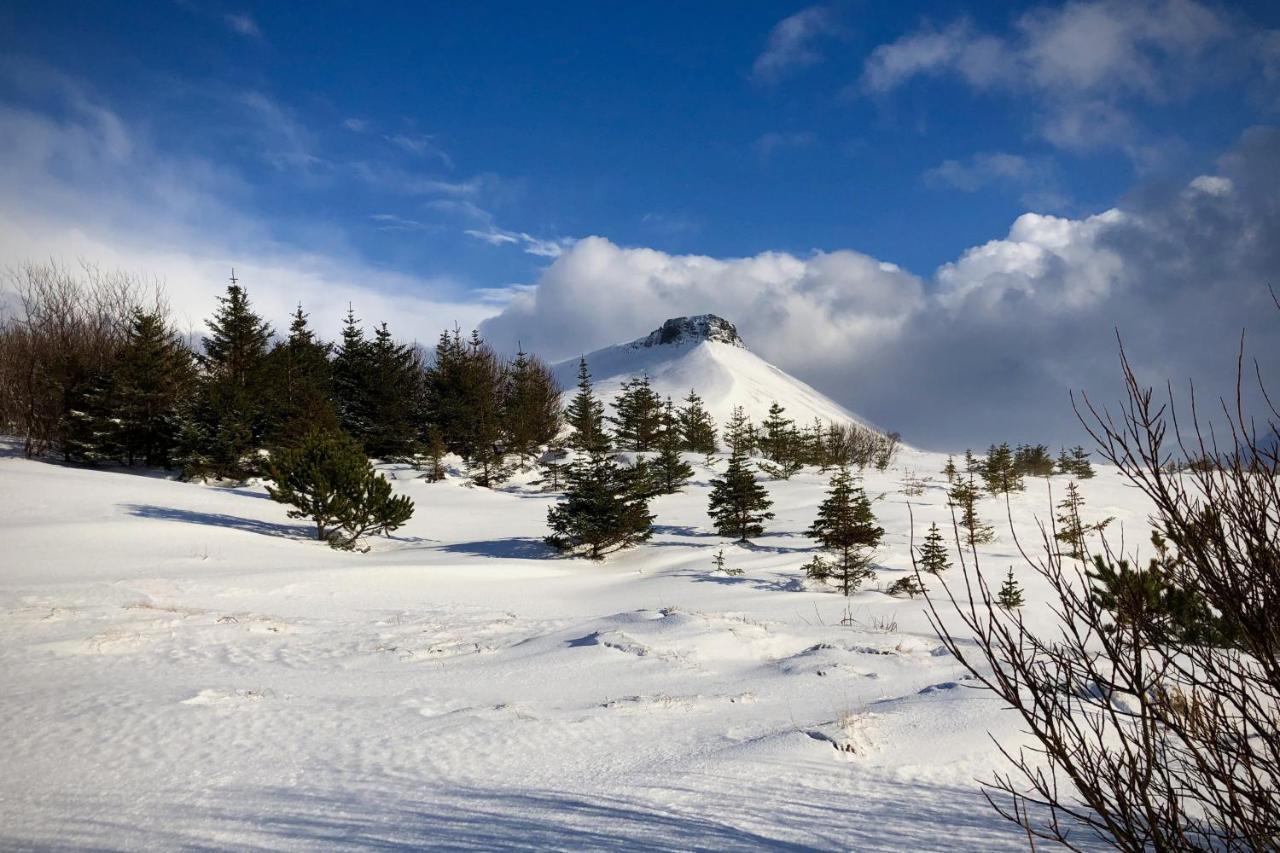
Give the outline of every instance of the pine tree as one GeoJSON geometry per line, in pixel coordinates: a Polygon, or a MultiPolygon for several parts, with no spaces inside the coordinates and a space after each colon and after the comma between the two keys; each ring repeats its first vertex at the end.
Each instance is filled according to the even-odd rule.
{"type": "Polygon", "coordinates": [[[712,479],[709,506],[709,512],[720,535],[735,538],[739,541],[745,541],[754,536],[763,535],[763,522],[774,517],[769,508],[772,503],[765,488],[757,482],[749,466],[742,442],[733,445],[724,476],[712,479]]]}
{"type": "Polygon", "coordinates": [[[442,332],[434,349],[432,364],[426,373],[427,396],[430,422],[438,428],[446,448],[451,452],[462,455],[467,441],[469,413],[469,403],[467,399],[467,359],[466,346],[457,327],[450,331],[442,332]]]}
{"type": "Polygon", "coordinates": [[[201,422],[198,434],[205,446],[195,449],[188,459],[198,459],[207,472],[219,477],[244,479],[257,469],[253,453],[262,446],[266,423],[264,382],[267,349],[272,333],[270,326],[252,311],[247,293],[235,281],[234,277],[209,324],[211,334],[203,339],[203,354],[198,358],[203,370],[198,418],[201,422]]]}
{"type": "Polygon", "coordinates": [[[965,533],[966,542],[970,547],[994,541],[994,529],[980,520],[976,509],[979,492],[971,474],[967,480],[957,480],[949,492],[949,504],[958,516],[957,523],[965,533]]]}
{"type": "Polygon", "coordinates": [[[999,445],[992,445],[982,466],[981,473],[987,488],[993,494],[1006,494],[1012,491],[1021,491],[1024,487],[1021,473],[1016,470],[1012,451],[1006,442],[999,445]]]}
{"type": "Polygon", "coordinates": [[[1012,567],[1010,567],[1006,578],[998,592],[997,602],[1000,607],[1006,610],[1010,610],[1022,607],[1024,603],[1024,597],[1021,588],[1014,577],[1012,567]]]}
{"type": "Polygon", "coordinates": [[[603,453],[611,447],[603,426],[604,416],[604,406],[594,395],[585,358],[580,359],[577,392],[565,411],[565,420],[571,430],[567,443],[572,449],[587,453],[603,453]]]}
{"type": "Polygon", "coordinates": [[[653,515],[649,512],[647,501],[635,494],[632,481],[605,452],[597,452],[571,466],[566,490],[560,501],[548,511],[548,524],[552,532],[544,541],[563,553],[580,554],[598,560],[607,552],[631,546],[647,540],[652,534],[653,515]]]}
{"type": "Polygon", "coordinates": [[[422,378],[422,371],[412,347],[397,343],[384,322],[375,329],[374,337],[365,350],[366,386],[362,393],[363,402],[364,434],[358,436],[370,457],[389,460],[409,459],[414,452],[418,431],[414,404],[422,378]]]}
{"type": "Polygon", "coordinates": [[[964,456],[964,467],[965,473],[971,475],[980,474],[982,470],[982,464],[974,455],[971,449],[966,449],[964,456]]]}
{"type": "Polygon", "coordinates": [[[770,407],[759,442],[761,451],[767,461],[760,466],[762,471],[776,479],[787,480],[803,468],[803,454],[799,434],[795,427],[794,421],[784,416],[785,409],[775,401],[770,407]]]}
{"type": "Polygon", "coordinates": [[[458,448],[468,464],[473,482],[484,487],[489,487],[506,479],[510,472],[507,467],[503,427],[503,395],[507,381],[505,366],[492,348],[474,332],[464,354],[463,371],[463,393],[464,409],[468,416],[461,433],[458,448]]]}
{"type": "Polygon", "coordinates": [[[1084,450],[1082,446],[1077,446],[1071,449],[1071,461],[1072,465],[1070,473],[1079,479],[1089,479],[1093,478],[1095,474],[1091,463],[1089,459],[1090,454],[1084,450]]]}
{"type": "Polygon", "coordinates": [[[341,337],[331,367],[333,391],[342,430],[362,443],[373,429],[373,405],[370,393],[373,369],[371,347],[350,305],[343,323],[341,337]]]}
{"type": "Polygon", "coordinates": [[[135,311],[125,343],[118,357],[113,376],[119,447],[125,461],[131,465],[138,461],[150,466],[169,466],[179,440],[182,407],[192,391],[195,379],[192,355],[174,331],[167,326],[160,314],[135,311]]]}
{"type": "Polygon", "coordinates": [[[755,432],[750,420],[741,406],[734,406],[730,418],[724,429],[724,440],[731,454],[740,453],[744,458],[750,455],[755,448],[755,432]]]}
{"type": "Polygon", "coordinates": [[[553,442],[559,432],[561,424],[560,389],[549,368],[535,356],[530,356],[520,349],[508,368],[502,418],[508,447],[519,459],[522,466],[543,447],[553,442]]]}
{"type": "Polygon", "coordinates": [[[953,457],[949,455],[947,461],[947,463],[942,472],[947,479],[948,484],[954,483],[958,475],[958,470],[953,457]]]}
{"type": "Polygon", "coordinates": [[[1084,525],[1080,513],[1084,501],[1075,482],[1071,481],[1067,486],[1065,498],[1056,506],[1062,512],[1056,518],[1056,526],[1055,539],[1065,545],[1063,556],[1073,559],[1085,560],[1087,552],[1085,538],[1089,533],[1102,531],[1114,519],[1108,518],[1093,524],[1084,525]]]}
{"type": "Polygon", "coordinates": [[[893,596],[905,596],[913,598],[923,594],[927,591],[914,575],[907,575],[893,582],[886,590],[886,594],[893,596]]]}
{"type": "Polygon", "coordinates": [[[110,366],[84,374],[67,391],[64,398],[64,412],[61,428],[61,443],[64,460],[91,464],[120,458],[122,452],[115,381],[110,366]]]}
{"type": "Polygon", "coordinates": [[[310,431],[317,429],[335,431],[340,425],[333,385],[333,367],[329,359],[333,348],[331,344],[319,340],[308,326],[307,317],[300,304],[292,317],[288,339],[277,343],[268,356],[266,368],[267,408],[267,439],[270,444],[280,446],[295,443],[310,431]]]}
{"type": "Polygon", "coordinates": [[[713,420],[706,410],[700,397],[692,389],[678,412],[679,429],[682,440],[682,450],[710,456],[718,452],[716,437],[716,430],[713,420]]]}
{"type": "Polygon", "coordinates": [[[1054,463],[1047,447],[1041,444],[1033,445],[1022,444],[1018,447],[1014,455],[1013,466],[1014,472],[1020,475],[1042,477],[1047,477],[1052,475],[1054,471],[1054,463]]]}
{"type": "Polygon", "coordinates": [[[940,531],[936,523],[932,523],[922,545],[918,548],[918,560],[917,565],[920,571],[937,575],[951,567],[947,549],[940,531]]]}
{"type": "Polygon", "coordinates": [[[618,448],[639,452],[646,452],[653,449],[662,420],[662,406],[660,398],[652,389],[648,376],[644,375],[624,382],[613,404],[614,414],[607,419],[614,424],[615,443],[618,448]]]}
{"type": "Polygon", "coordinates": [[[425,479],[429,482],[437,482],[443,480],[446,475],[444,459],[448,452],[439,428],[432,425],[428,429],[415,465],[424,472],[425,479]]]}
{"type": "Polygon", "coordinates": [[[656,494],[672,494],[680,491],[693,475],[694,469],[682,458],[681,449],[683,442],[672,400],[668,399],[663,410],[661,428],[656,440],[657,454],[651,462],[656,494]]]}
{"type": "Polygon", "coordinates": [[[555,491],[561,489],[568,466],[569,452],[562,446],[557,443],[553,442],[541,456],[538,461],[543,471],[542,478],[535,483],[542,487],[544,491],[555,491]]]}
{"type": "Polygon", "coordinates": [[[876,525],[870,502],[862,488],[856,485],[848,469],[841,467],[832,478],[826,498],[819,507],[818,516],[806,533],[818,541],[822,548],[834,555],[833,575],[840,582],[843,593],[847,596],[856,591],[863,581],[875,577],[875,572],[870,568],[872,555],[884,534],[884,529],[876,525]]]}
{"type": "Polygon", "coordinates": [[[295,507],[287,513],[293,518],[308,518],[314,522],[318,538],[336,548],[351,549],[363,537],[376,531],[389,532],[399,528],[413,515],[413,503],[407,496],[394,496],[389,482],[374,470],[357,442],[344,434],[316,430],[307,435],[294,447],[273,452],[266,469],[272,482],[267,491],[274,500],[295,507]]]}

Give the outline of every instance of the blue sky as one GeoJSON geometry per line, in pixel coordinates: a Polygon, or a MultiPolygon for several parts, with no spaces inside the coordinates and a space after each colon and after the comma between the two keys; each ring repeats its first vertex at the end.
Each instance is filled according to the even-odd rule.
{"type": "MultiPolygon", "coordinates": [[[[196,315],[235,261],[270,305],[304,297],[324,315],[351,297],[415,337],[455,321],[472,324],[567,273],[582,238],[602,237],[610,247],[729,261],[773,255],[802,262],[848,251],[903,270],[902,288],[927,301],[947,288],[945,269],[990,241],[1003,240],[1021,215],[1034,212],[1077,224],[1108,210],[1139,207],[1220,168],[1250,128],[1275,124],[1280,103],[1280,5],[1153,0],[1018,4],[903,3],[397,4],[166,2],[46,2],[0,7],[0,139],[11,152],[0,176],[3,263],[74,256],[165,278],[180,309],[196,315]]],[[[874,287],[850,272],[832,287],[832,300],[858,303],[851,325],[913,307],[866,307],[874,287]]],[[[631,327],[588,316],[600,334],[547,333],[543,338],[585,348],[631,327]]],[[[780,347],[766,353],[785,366],[833,384],[841,379],[780,347]]],[[[487,327],[498,337],[539,314],[516,306],[487,327]]],[[[662,321],[629,316],[637,335],[662,321]]],[[[673,307],[701,308],[694,297],[673,307]]]]}

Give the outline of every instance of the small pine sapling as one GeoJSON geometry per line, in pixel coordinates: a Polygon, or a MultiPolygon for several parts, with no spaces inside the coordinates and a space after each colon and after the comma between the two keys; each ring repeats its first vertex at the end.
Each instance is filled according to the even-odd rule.
{"type": "Polygon", "coordinates": [[[887,595],[898,597],[905,596],[910,598],[914,598],[926,592],[926,588],[920,583],[916,576],[912,574],[898,579],[889,586],[886,591],[887,595]]]}
{"type": "Polygon", "coordinates": [[[922,545],[918,549],[918,559],[917,566],[921,572],[927,572],[936,576],[951,567],[943,537],[936,523],[932,523],[922,545]]]}
{"type": "Polygon", "coordinates": [[[1024,598],[1022,590],[1014,577],[1011,566],[997,596],[997,604],[1006,611],[1022,607],[1024,603],[1024,598]]]}

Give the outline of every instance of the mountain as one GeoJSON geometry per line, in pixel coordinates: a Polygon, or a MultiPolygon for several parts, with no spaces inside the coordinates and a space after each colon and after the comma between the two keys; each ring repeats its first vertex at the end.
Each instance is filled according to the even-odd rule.
{"type": "MultiPolygon", "coordinates": [[[[771,404],[775,401],[785,408],[787,416],[804,426],[817,418],[825,422],[869,424],[820,392],[753,354],[746,346],[733,324],[714,314],[668,319],[660,328],[632,342],[600,349],[585,355],[597,395],[609,404],[627,379],[647,373],[656,392],[679,403],[693,388],[701,397],[718,426],[727,422],[734,406],[739,404],[756,424],[764,420],[771,404]]],[[[568,399],[575,391],[579,359],[573,358],[553,365],[553,370],[568,399]]]]}

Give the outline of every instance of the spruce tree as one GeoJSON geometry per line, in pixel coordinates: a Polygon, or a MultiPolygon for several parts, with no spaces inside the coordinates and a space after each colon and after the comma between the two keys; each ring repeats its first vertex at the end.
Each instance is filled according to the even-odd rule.
{"type": "Polygon", "coordinates": [[[198,359],[203,370],[199,414],[202,430],[198,433],[205,445],[196,451],[206,473],[225,478],[244,479],[256,471],[255,451],[262,447],[266,423],[265,364],[272,331],[269,325],[252,310],[247,293],[233,280],[209,324],[210,335],[203,338],[203,352],[198,359]]]}
{"type": "Polygon", "coordinates": [[[949,455],[947,461],[947,463],[942,472],[947,480],[948,484],[954,483],[958,475],[958,470],[953,457],[949,455]]]}
{"type": "Polygon", "coordinates": [[[560,389],[548,367],[539,359],[526,353],[521,348],[508,367],[502,417],[509,450],[519,457],[521,466],[538,453],[539,448],[551,444],[559,432],[561,424],[560,389]]]}
{"type": "Polygon", "coordinates": [[[843,593],[847,596],[856,591],[863,581],[875,577],[875,572],[870,568],[871,557],[884,534],[884,529],[876,524],[870,502],[862,488],[856,485],[848,469],[843,467],[832,476],[826,498],[819,507],[818,516],[806,533],[818,541],[823,549],[832,554],[835,560],[831,573],[840,583],[843,593]]]}
{"type": "Polygon", "coordinates": [[[418,396],[418,388],[422,380],[422,371],[412,347],[395,342],[386,323],[382,323],[377,328],[365,351],[366,386],[363,392],[364,433],[358,437],[370,457],[389,460],[409,459],[415,450],[418,428],[414,403],[418,396]]]}
{"type": "Polygon", "coordinates": [[[957,517],[957,523],[965,533],[966,544],[971,548],[979,544],[989,543],[994,540],[994,529],[981,520],[977,512],[977,503],[980,493],[971,474],[967,480],[959,479],[949,491],[949,504],[957,517]]]}
{"type": "Polygon", "coordinates": [[[759,441],[760,449],[766,461],[760,465],[762,471],[776,479],[787,480],[803,468],[803,455],[799,434],[793,421],[784,415],[785,409],[775,401],[769,409],[768,415],[762,426],[762,431],[759,441]]]}
{"type": "Polygon", "coordinates": [[[545,540],[547,544],[564,553],[584,555],[592,559],[600,559],[606,553],[646,541],[652,534],[653,515],[649,512],[647,501],[636,494],[631,480],[605,452],[596,452],[570,466],[566,491],[560,501],[548,510],[548,524],[552,532],[545,540]]]}
{"type": "Polygon", "coordinates": [[[135,311],[126,340],[117,361],[113,377],[119,445],[125,461],[131,465],[140,460],[144,465],[169,467],[178,442],[181,426],[182,407],[192,392],[195,379],[192,353],[159,314],[135,311]]]}
{"type": "Polygon", "coordinates": [[[609,440],[604,429],[604,406],[594,395],[585,358],[580,359],[577,392],[565,411],[565,420],[571,431],[567,443],[572,449],[586,453],[602,453],[609,449],[609,440]]]}
{"type": "Polygon", "coordinates": [[[950,568],[951,564],[949,560],[948,551],[941,533],[936,523],[932,523],[926,536],[918,551],[918,559],[917,566],[920,571],[936,575],[950,568]]]}
{"type": "Polygon", "coordinates": [[[700,397],[691,389],[678,413],[679,428],[682,441],[682,450],[702,454],[708,457],[718,452],[715,426],[700,397]]]}
{"type": "Polygon", "coordinates": [[[1017,448],[1014,455],[1013,468],[1016,473],[1027,476],[1048,477],[1054,473],[1054,462],[1049,453],[1049,449],[1043,444],[1031,445],[1023,444],[1017,448]]]}
{"type": "Polygon", "coordinates": [[[1096,523],[1086,525],[1082,520],[1080,510],[1084,505],[1084,501],[1075,482],[1071,481],[1067,486],[1065,498],[1056,506],[1062,512],[1055,518],[1056,524],[1055,539],[1065,546],[1063,556],[1073,559],[1085,560],[1087,552],[1085,538],[1089,533],[1102,531],[1114,519],[1108,518],[1096,523]]]}
{"type": "Polygon", "coordinates": [[[744,458],[750,456],[756,445],[756,439],[754,427],[741,406],[734,406],[729,421],[725,426],[723,436],[726,444],[731,454],[741,454],[744,458]]]}
{"type": "Polygon", "coordinates": [[[976,458],[971,449],[966,448],[964,455],[964,469],[965,473],[971,475],[980,474],[982,470],[982,463],[976,458]]]}
{"type": "Polygon", "coordinates": [[[652,472],[655,484],[655,491],[659,494],[672,494],[681,490],[693,475],[694,469],[682,458],[681,451],[683,444],[676,413],[672,402],[669,398],[663,410],[661,428],[656,440],[657,453],[652,462],[652,472]]]}
{"type": "Polygon", "coordinates": [[[662,423],[662,406],[660,398],[652,389],[648,375],[643,375],[624,382],[613,404],[614,414],[607,419],[614,425],[615,445],[621,449],[645,453],[653,449],[662,423]]]}
{"type": "Polygon", "coordinates": [[[444,479],[446,473],[444,459],[448,451],[438,427],[432,425],[428,429],[416,461],[416,467],[423,471],[425,479],[429,482],[437,482],[444,479]]]}
{"type": "Polygon", "coordinates": [[[371,347],[350,305],[343,324],[340,342],[337,347],[331,368],[333,391],[342,429],[362,443],[373,429],[373,405],[370,392],[373,382],[373,371],[371,347]]]}
{"type": "Polygon", "coordinates": [[[1013,452],[1006,442],[999,445],[992,445],[982,466],[981,473],[988,489],[993,494],[1007,494],[1012,491],[1021,491],[1024,487],[1022,475],[1015,467],[1013,452]]]}
{"type": "Polygon", "coordinates": [[[893,582],[886,590],[886,594],[897,597],[902,596],[913,598],[923,594],[927,591],[914,575],[907,575],[893,582]]]}
{"type": "Polygon", "coordinates": [[[389,482],[374,470],[357,442],[344,434],[318,430],[307,434],[296,446],[275,451],[267,466],[267,474],[273,482],[268,487],[269,494],[276,501],[291,505],[289,517],[310,519],[315,525],[317,538],[336,548],[349,549],[355,547],[361,538],[377,531],[390,532],[402,526],[412,515],[413,503],[407,496],[394,496],[389,482]]]}
{"type": "Polygon", "coordinates": [[[765,488],[757,482],[747,459],[743,441],[731,444],[731,451],[724,477],[712,478],[709,505],[709,513],[719,534],[742,541],[764,534],[763,522],[774,517],[769,508],[772,503],[765,488]]]}
{"type": "Polygon", "coordinates": [[[1081,446],[1077,446],[1071,449],[1071,466],[1070,473],[1079,479],[1090,479],[1094,477],[1095,473],[1089,458],[1090,454],[1081,446]]]}
{"type": "Polygon", "coordinates": [[[1005,580],[999,590],[997,596],[997,604],[1006,611],[1022,607],[1024,603],[1024,597],[1021,588],[1014,577],[1012,567],[1010,567],[1005,580]]]}
{"type": "Polygon", "coordinates": [[[473,482],[481,486],[488,487],[503,481],[510,473],[506,464],[505,438],[503,428],[503,398],[507,382],[506,367],[491,347],[474,331],[464,354],[462,377],[464,410],[468,417],[462,427],[458,449],[467,462],[473,482]]]}
{"type": "Polygon", "coordinates": [[[267,360],[267,376],[268,442],[276,446],[292,444],[314,429],[337,430],[340,424],[333,386],[333,367],[329,359],[333,346],[318,339],[308,325],[307,317],[300,304],[292,317],[288,339],[276,343],[267,360]]]}

